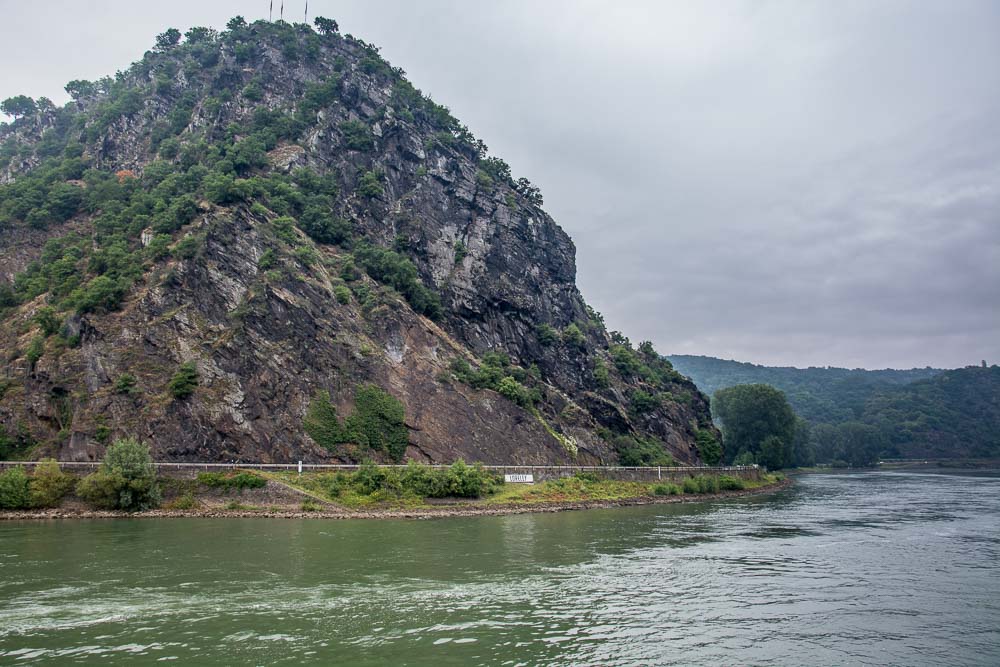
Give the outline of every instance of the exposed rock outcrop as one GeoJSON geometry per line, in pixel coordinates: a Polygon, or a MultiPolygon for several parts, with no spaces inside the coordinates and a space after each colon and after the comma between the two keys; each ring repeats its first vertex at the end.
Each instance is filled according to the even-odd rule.
{"type": "MultiPolygon", "coordinates": [[[[353,447],[325,449],[306,434],[302,423],[315,396],[326,390],[340,415],[350,414],[358,384],[373,383],[403,402],[409,438],[407,457],[427,461],[473,460],[491,463],[617,463],[628,444],[651,443],[682,462],[698,462],[695,437],[699,429],[715,434],[704,395],[654,354],[611,337],[575,287],[575,248],[566,233],[541,209],[537,191],[511,175],[442,108],[422,97],[368,45],[347,36],[317,35],[304,26],[258,23],[150,54],[104,91],[90,91],[50,118],[24,118],[1,131],[3,196],[45,166],[45,145],[57,141],[86,168],[119,175],[120,187],[164,190],[157,171],[174,170],[178,188],[128,226],[126,248],[143,261],[140,270],[115,305],[81,305],[81,297],[25,287],[24,276],[57,257],[47,239],[88,239],[76,264],[85,281],[101,273],[92,255],[109,243],[105,209],[84,203],[66,220],[33,225],[23,211],[0,220],[0,280],[9,295],[0,343],[5,355],[0,415],[8,441],[36,455],[97,459],[109,439],[128,432],[151,442],[159,458],[182,460],[335,460],[381,454],[353,447]],[[419,305],[402,283],[357,259],[358,248],[390,249],[415,268],[420,283],[440,299],[441,312],[419,305]],[[456,359],[478,368],[485,354],[507,354],[509,385],[533,392],[529,400],[471,383],[454,372],[456,359]],[[309,227],[303,172],[323,179],[325,216],[351,231],[324,236],[309,227]],[[169,392],[169,380],[182,362],[195,362],[200,380],[192,396],[178,400],[169,392]],[[164,211],[186,194],[196,207],[176,230],[163,223],[164,211]],[[61,333],[40,335],[37,314],[47,305],[57,311],[61,333]],[[208,192],[211,175],[229,170],[231,193],[208,192]],[[41,356],[24,352],[42,336],[41,356]],[[281,210],[285,191],[295,211],[281,210]],[[123,389],[119,380],[127,374],[135,383],[123,389]],[[289,212],[297,225],[282,227],[289,212]]],[[[86,191],[97,179],[70,172],[86,191]]]]}

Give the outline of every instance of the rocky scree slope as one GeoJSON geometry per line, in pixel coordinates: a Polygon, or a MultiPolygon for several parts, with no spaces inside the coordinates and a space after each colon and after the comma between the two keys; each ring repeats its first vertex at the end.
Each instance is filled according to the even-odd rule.
{"type": "Polygon", "coordinates": [[[495,157],[442,107],[420,93],[371,46],[323,21],[319,34],[306,25],[241,21],[237,16],[222,33],[202,28],[159,35],[157,46],[127,70],[97,82],[73,81],[66,87],[75,100],[59,109],[46,100],[7,100],[19,116],[0,130],[0,346],[0,455],[96,459],[113,438],[131,433],[150,443],[159,459],[221,461],[465,460],[492,463],[695,464],[717,439],[705,397],[651,348],[607,329],[575,287],[575,250],[571,240],[541,208],[541,193],[495,157]]]}

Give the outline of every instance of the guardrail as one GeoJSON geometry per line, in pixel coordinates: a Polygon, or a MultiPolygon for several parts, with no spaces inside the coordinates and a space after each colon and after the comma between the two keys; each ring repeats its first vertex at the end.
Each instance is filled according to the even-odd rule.
{"type": "MultiPolygon", "coordinates": [[[[603,478],[624,481],[680,481],[689,476],[727,474],[750,480],[758,480],[762,471],[758,466],[637,466],[511,465],[483,465],[485,469],[504,475],[530,475],[537,481],[569,477],[579,473],[594,473],[603,478]]],[[[248,469],[252,470],[330,472],[349,472],[358,470],[361,464],[289,463],[247,463],[235,461],[226,463],[154,462],[158,472],[167,476],[191,476],[200,471],[248,469]]],[[[95,461],[59,461],[61,469],[83,471],[96,469],[102,463],[95,461]]],[[[0,469],[19,466],[32,467],[40,463],[33,461],[0,461],[0,469]]],[[[382,468],[405,469],[408,464],[378,464],[382,468]]],[[[450,464],[428,464],[428,467],[439,469],[448,468],[450,464]]]]}
{"type": "MultiPolygon", "coordinates": [[[[578,466],[568,465],[560,466],[550,465],[514,464],[504,465],[482,464],[483,468],[496,471],[521,470],[536,470],[586,472],[599,472],[612,470],[633,471],[690,472],[696,473],[717,472],[734,472],[760,469],[758,465],[742,466],[578,466]]],[[[356,470],[363,464],[268,463],[236,462],[221,463],[217,462],[153,462],[157,468],[198,469],[235,469],[292,470],[305,469],[356,470]]],[[[56,461],[60,467],[98,467],[103,462],[97,461],[56,461]]],[[[0,468],[21,466],[32,467],[42,463],[38,461],[0,461],[0,468]]],[[[405,469],[409,464],[375,464],[381,468],[396,468],[405,469]]],[[[430,468],[449,468],[451,464],[421,464],[430,468]]]]}

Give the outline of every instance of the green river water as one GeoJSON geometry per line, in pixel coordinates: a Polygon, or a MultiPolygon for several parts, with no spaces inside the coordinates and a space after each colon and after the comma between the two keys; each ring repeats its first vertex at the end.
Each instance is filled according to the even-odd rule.
{"type": "Polygon", "coordinates": [[[161,519],[0,522],[0,664],[298,664],[395,665],[900,664],[1000,665],[1000,474],[867,473],[802,475],[794,488],[771,495],[715,502],[514,516],[407,521],[354,521],[266,519],[161,519]]]}

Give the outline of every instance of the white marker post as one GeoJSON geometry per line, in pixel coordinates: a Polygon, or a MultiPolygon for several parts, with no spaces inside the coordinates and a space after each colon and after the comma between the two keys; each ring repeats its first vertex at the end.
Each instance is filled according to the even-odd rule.
{"type": "Polygon", "coordinates": [[[299,460],[298,463],[298,475],[301,476],[303,467],[303,464],[301,460],[299,460]]]}

